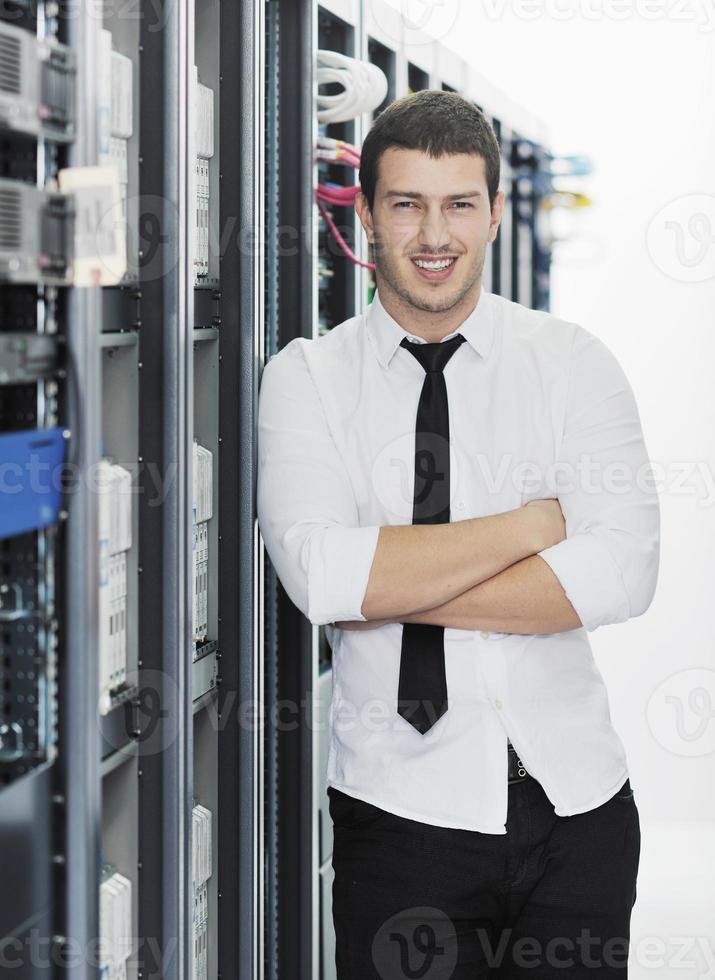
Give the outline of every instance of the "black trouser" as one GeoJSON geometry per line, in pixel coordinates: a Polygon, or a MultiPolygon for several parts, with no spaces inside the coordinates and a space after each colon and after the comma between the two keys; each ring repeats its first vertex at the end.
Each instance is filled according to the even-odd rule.
{"type": "Polygon", "coordinates": [[[338,980],[468,980],[530,978],[537,980],[626,977],[631,913],[635,900],[640,848],[639,814],[628,779],[609,801],[590,811],[567,817],[558,817],[539,782],[532,778],[510,785],[506,835],[438,827],[396,815],[327,787],[334,834],[332,865],[335,873],[332,896],[338,980]]]}

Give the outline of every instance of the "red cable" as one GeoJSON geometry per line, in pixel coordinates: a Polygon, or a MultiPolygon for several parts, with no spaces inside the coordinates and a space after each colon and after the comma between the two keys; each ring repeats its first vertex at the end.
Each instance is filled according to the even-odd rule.
{"type": "MultiPolygon", "coordinates": [[[[316,190],[316,199],[319,208],[329,228],[342,250],[349,259],[359,266],[372,270],[376,268],[375,263],[364,262],[354,254],[340,233],[324,206],[323,201],[340,206],[351,206],[360,190],[360,185],[352,185],[341,188],[329,188],[324,185],[319,184],[316,190]]],[[[360,155],[357,149],[348,144],[343,144],[344,148],[338,150],[339,158],[326,160],[325,162],[347,165],[359,169],[360,163],[360,155]]],[[[316,158],[320,159],[320,153],[316,158]]]]}
{"type": "Polygon", "coordinates": [[[338,230],[319,197],[317,199],[318,206],[332,233],[346,256],[357,265],[373,270],[375,269],[375,263],[365,263],[354,254],[338,230]]]}

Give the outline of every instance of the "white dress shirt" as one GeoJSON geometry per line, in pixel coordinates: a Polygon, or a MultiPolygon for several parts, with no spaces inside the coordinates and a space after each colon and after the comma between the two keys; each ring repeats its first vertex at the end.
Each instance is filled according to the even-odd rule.
{"type": "Polygon", "coordinates": [[[624,372],[607,345],[579,325],[507,300],[482,288],[477,305],[457,331],[466,338],[444,368],[450,419],[450,509],[452,522],[505,512],[536,498],[558,497],[565,519],[567,539],[538,553],[553,570],[584,626],[569,631],[528,635],[450,628],[444,630],[448,710],[424,736],[396,712],[403,624],[393,623],[365,630],[345,630],[332,625],[339,620],[366,620],[361,611],[380,526],[412,523],[416,411],[425,371],[400,340],[425,341],[403,329],[386,311],[377,293],[365,313],[346,320],[318,339],[295,338],[265,363],[259,391],[257,517],[267,552],[289,597],[313,624],[325,625],[334,663],[327,784],[393,813],[438,826],[505,835],[508,800],[507,737],[528,771],[539,781],[559,817],[589,811],[611,798],[629,775],[623,744],[611,724],[607,692],[592,653],[587,631],[642,615],[652,601],[658,576],[660,512],[636,402],[624,372]]]}

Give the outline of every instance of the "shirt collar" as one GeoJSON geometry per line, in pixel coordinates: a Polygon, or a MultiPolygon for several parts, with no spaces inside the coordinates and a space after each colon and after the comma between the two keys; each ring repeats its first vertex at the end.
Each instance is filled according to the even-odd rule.
{"type": "MultiPolygon", "coordinates": [[[[424,340],[408,332],[387,312],[380,300],[377,288],[365,314],[367,332],[376,355],[383,367],[387,368],[395,351],[399,346],[403,338],[420,342],[424,340]]],[[[483,358],[487,357],[492,347],[494,336],[494,321],[492,295],[481,285],[479,298],[475,308],[459,327],[442,340],[446,340],[458,333],[462,334],[473,349],[483,358]]]]}

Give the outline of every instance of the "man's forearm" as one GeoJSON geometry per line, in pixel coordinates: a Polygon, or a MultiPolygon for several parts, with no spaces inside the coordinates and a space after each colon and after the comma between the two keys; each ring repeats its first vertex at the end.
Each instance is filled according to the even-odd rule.
{"type": "Polygon", "coordinates": [[[578,628],[583,625],[549,565],[536,554],[518,561],[497,574],[438,606],[397,618],[387,618],[369,622],[353,621],[336,623],[340,628],[357,629],[375,628],[388,622],[409,622],[424,623],[460,629],[474,629],[497,632],[527,634],[557,633],[578,628]]]}
{"type": "Polygon", "coordinates": [[[522,507],[495,515],[451,523],[424,525],[388,525],[381,528],[361,611],[368,620],[394,620],[405,621],[404,617],[440,607],[524,558],[535,554],[545,546],[541,532],[540,516],[533,508],[522,507]]]}

